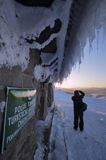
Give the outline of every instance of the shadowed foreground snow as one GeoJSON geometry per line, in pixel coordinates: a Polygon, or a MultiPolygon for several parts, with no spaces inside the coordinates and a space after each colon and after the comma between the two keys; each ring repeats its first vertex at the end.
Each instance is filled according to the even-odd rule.
{"type": "Polygon", "coordinates": [[[50,141],[50,147],[49,160],[105,160],[106,158],[106,107],[106,100],[103,100],[92,97],[85,97],[84,100],[88,105],[88,110],[86,111],[84,115],[85,123],[85,127],[83,132],[73,130],[73,105],[71,99],[72,95],[65,93],[62,91],[55,91],[55,99],[57,106],[57,108],[54,114],[54,116],[52,126],[52,131],[50,141]]]}

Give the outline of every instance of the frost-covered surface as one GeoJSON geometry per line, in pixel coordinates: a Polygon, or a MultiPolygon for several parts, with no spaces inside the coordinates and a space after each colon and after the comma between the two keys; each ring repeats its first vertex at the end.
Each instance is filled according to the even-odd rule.
{"type": "Polygon", "coordinates": [[[49,68],[47,67],[45,68],[40,65],[36,65],[35,69],[34,70],[34,75],[37,80],[41,82],[47,81],[46,80],[50,75],[51,77],[51,73],[49,68]]]}
{"type": "Polygon", "coordinates": [[[44,152],[45,147],[46,147],[43,143],[43,137],[44,139],[43,135],[45,127],[45,121],[38,121],[36,128],[37,128],[37,132],[36,136],[37,140],[37,148],[34,156],[34,160],[43,160],[44,152]]]}
{"type": "Polygon", "coordinates": [[[5,101],[1,101],[3,102],[0,102],[0,111],[3,112],[4,112],[5,106],[6,105],[5,101]]]}
{"type": "Polygon", "coordinates": [[[47,45],[52,40],[56,37],[57,37],[58,48],[56,53],[59,58],[59,62],[61,61],[62,55],[60,57],[60,53],[62,54],[64,50],[64,45],[65,35],[67,27],[68,22],[69,12],[72,0],[63,1],[59,0],[55,0],[51,8],[39,7],[27,7],[19,4],[13,0],[4,0],[0,1],[0,67],[5,66],[11,67],[18,65],[20,65],[23,71],[27,68],[29,61],[29,48],[34,48],[41,49],[47,45]],[[36,42],[36,37],[39,37],[40,34],[42,30],[43,30],[48,26],[52,27],[54,26],[54,22],[58,17],[62,22],[62,28],[60,32],[52,34],[43,44],[40,44],[36,42]],[[32,44],[27,42],[25,39],[32,39],[34,40],[32,44]],[[63,9],[66,8],[68,9],[63,9]]]}
{"type": "Polygon", "coordinates": [[[43,120],[39,120],[37,123],[36,128],[36,132],[37,130],[36,134],[37,148],[35,152],[34,159],[35,160],[43,160],[44,155],[44,151],[46,147],[44,143],[43,144],[44,138],[44,132],[46,128],[50,128],[52,122],[53,112],[55,106],[54,101],[52,105],[49,109],[48,107],[48,113],[46,118],[43,122],[43,120]]]}
{"type": "MultiPolygon", "coordinates": [[[[55,38],[57,43],[57,50],[55,54],[58,58],[57,71],[57,75],[62,79],[67,76],[72,68],[77,62],[81,63],[81,57],[83,57],[83,50],[85,46],[87,39],[89,40],[90,48],[95,37],[96,32],[98,34],[101,27],[105,30],[103,31],[106,32],[106,0],[91,0],[87,1],[82,9],[82,14],[78,18],[80,24],[76,24],[77,20],[77,17],[74,17],[76,15],[72,15],[73,17],[73,24],[75,23],[74,29],[70,29],[70,33],[68,39],[68,44],[66,48],[64,48],[65,41],[66,37],[67,27],[69,19],[70,8],[72,5],[72,0],[55,0],[50,8],[42,7],[27,7],[17,3],[13,0],[1,0],[0,3],[0,67],[5,66],[10,67],[10,68],[17,65],[21,66],[22,70],[26,69],[28,65],[30,57],[29,54],[29,48],[35,48],[40,50],[46,46],[55,38]],[[62,23],[62,27],[58,33],[54,33],[50,35],[50,36],[46,41],[41,44],[36,41],[36,38],[39,37],[41,32],[48,26],[53,27],[56,19],[60,19],[62,23]],[[33,40],[30,44],[27,40],[33,40]],[[65,57],[63,56],[65,52],[65,57]]],[[[82,7],[79,4],[78,7],[82,7]]],[[[46,54],[40,53],[46,56],[46,54]]],[[[78,10],[78,8],[75,9],[78,10]]]]}
{"type": "Polygon", "coordinates": [[[106,156],[106,142],[105,144],[106,138],[106,100],[102,100],[92,97],[85,96],[84,100],[88,105],[88,109],[85,113],[84,116],[85,124],[84,131],[82,132],[73,130],[73,104],[71,98],[71,94],[64,93],[63,91],[56,91],[55,94],[55,100],[57,104],[57,111],[55,111],[54,117],[53,119],[51,139],[50,142],[51,142],[50,147],[49,160],[60,160],[58,159],[65,160],[105,160],[106,156]]]}
{"type": "Polygon", "coordinates": [[[100,99],[106,100],[106,94],[92,94],[93,97],[100,99]]]}
{"type": "MultiPolygon", "coordinates": [[[[86,51],[84,54],[84,47],[85,47],[87,42],[89,42],[89,51],[92,50],[92,45],[95,38],[97,35],[97,45],[98,47],[99,39],[99,33],[102,27],[104,33],[103,36],[102,40],[105,41],[104,44],[105,46],[106,40],[106,0],[89,0],[84,2],[85,3],[79,14],[78,15],[78,10],[79,12],[81,6],[78,4],[76,8],[76,17],[70,17],[73,19],[72,26],[70,24],[69,30],[69,34],[68,32],[67,37],[68,41],[67,46],[65,49],[65,58],[63,62],[62,74],[60,76],[62,80],[64,78],[62,77],[67,77],[70,72],[72,68],[78,61],[79,65],[83,59],[84,56],[86,56],[86,51]],[[79,19],[76,18],[79,16],[79,19]]],[[[101,47],[101,51],[102,53],[102,49],[101,47]]],[[[96,58],[96,55],[95,56],[96,58]]]]}
{"type": "Polygon", "coordinates": [[[55,81],[55,79],[54,72],[57,67],[58,59],[58,58],[59,57],[55,56],[50,59],[49,60],[48,54],[47,56],[42,64],[43,65],[36,65],[34,69],[34,75],[37,80],[41,82],[45,82],[47,80],[48,83],[53,83],[51,82],[55,81]],[[47,59],[48,57],[49,61],[47,59]]]}

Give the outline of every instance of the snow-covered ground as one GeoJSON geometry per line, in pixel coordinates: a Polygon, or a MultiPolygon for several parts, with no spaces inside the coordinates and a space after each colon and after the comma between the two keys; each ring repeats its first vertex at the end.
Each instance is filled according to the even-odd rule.
{"type": "Polygon", "coordinates": [[[73,130],[73,106],[71,98],[72,95],[66,93],[62,91],[56,90],[55,93],[55,100],[57,104],[57,108],[54,115],[52,126],[52,131],[50,141],[50,147],[49,160],[106,160],[106,100],[100,99],[98,99],[94,97],[85,97],[84,100],[88,105],[88,108],[84,115],[85,124],[84,131],[82,132],[73,130]]]}

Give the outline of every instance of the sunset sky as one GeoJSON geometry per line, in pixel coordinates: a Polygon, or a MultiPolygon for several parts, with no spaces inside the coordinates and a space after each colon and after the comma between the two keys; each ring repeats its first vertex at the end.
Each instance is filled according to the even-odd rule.
{"type": "MultiPolygon", "coordinates": [[[[73,88],[86,87],[86,88],[91,87],[106,87],[106,52],[106,35],[102,30],[95,39],[92,44],[92,49],[90,49],[89,44],[88,42],[84,50],[84,58],[82,59],[82,63],[80,65],[78,64],[75,66],[74,67],[71,73],[67,79],[65,79],[61,85],[61,87],[69,88],[73,88]]],[[[60,86],[60,83],[59,85],[56,86],[60,86]]]]}

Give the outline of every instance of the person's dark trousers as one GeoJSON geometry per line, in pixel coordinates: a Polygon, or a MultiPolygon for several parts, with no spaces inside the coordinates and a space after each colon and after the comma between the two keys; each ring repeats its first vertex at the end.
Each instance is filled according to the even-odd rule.
{"type": "Polygon", "coordinates": [[[74,110],[74,129],[77,130],[78,126],[78,118],[79,116],[78,111],[74,110]]]}
{"type": "Polygon", "coordinates": [[[74,110],[74,128],[76,131],[79,125],[80,130],[83,131],[84,124],[83,117],[83,112],[78,111],[74,110]]]}
{"type": "Polygon", "coordinates": [[[79,127],[82,132],[84,128],[84,126],[83,113],[83,112],[82,110],[79,114],[79,127]]]}

